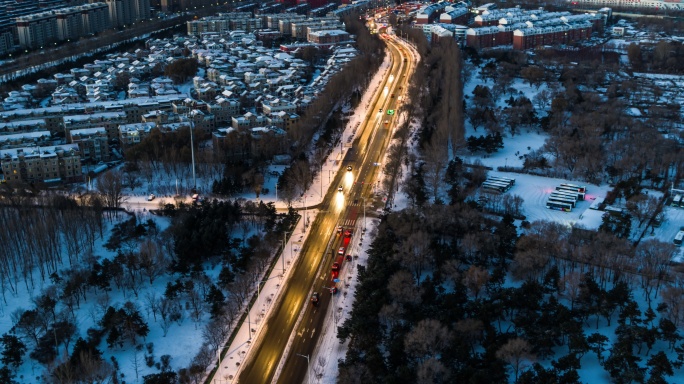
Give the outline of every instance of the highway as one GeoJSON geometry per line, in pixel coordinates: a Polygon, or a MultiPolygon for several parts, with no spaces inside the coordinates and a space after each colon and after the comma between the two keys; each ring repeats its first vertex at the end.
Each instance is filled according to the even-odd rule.
{"type": "Polygon", "coordinates": [[[413,70],[414,63],[406,48],[400,48],[397,42],[388,37],[387,42],[392,59],[392,63],[369,107],[365,121],[360,126],[356,138],[342,160],[342,171],[337,174],[333,186],[343,185],[343,193],[336,188],[329,188],[319,208],[320,212],[312,225],[310,234],[305,241],[288,283],[272,310],[239,375],[237,382],[253,384],[273,382],[281,359],[285,359],[281,374],[276,378],[279,383],[301,383],[307,372],[307,359],[299,356],[311,356],[321,333],[331,300],[331,295],[326,287],[330,286],[333,257],[343,236],[336,233],[336,227],[343,224],[348,228],[356,228],[352,241],[358,242],[361,226],[359,222],[364,203],[370,202],[373,185],[381,172],[377,164],[381,161],[390,140],[398,114],[388,115],[387,110],[397,110],[401,103],[399,99],[408,87],[408,80],[413,70]],[[317,307],[310,304],[310,295],[315,291],[320,293],[320,303],[317,307]],[[286,351],[287,343],[294,331],[295,333],[291,350],[286,351]],[[295,331],[303,306],[307,307],[295,331]],[[351,216],[345,216],[349,207],[353,207],[351,216]],[[347,166],[352,166],[352,171],[345,171],[347,166]]]}

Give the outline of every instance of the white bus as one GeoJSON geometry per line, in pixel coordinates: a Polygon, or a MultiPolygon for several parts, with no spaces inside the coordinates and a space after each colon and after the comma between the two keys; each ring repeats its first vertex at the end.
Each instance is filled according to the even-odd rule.
{"type": "Polygon", "coordinates": [[[576,193],[569,193],[562,191],[555,191],[551,193],[551,196],[555,196],[567,198],[576,201],[578,200],[578,197],[576,193]]]}
{"type": "Polygon", "coordinates": [[[586,193],[586,187],[568,183],[563,183],[559,186],[562,187],[573,189],[577,191],[578,192],[586,193]]]}
{"type": "Polygon", "coordinates": [[[677,245],[681,245],[684,239],[684,231],[679,231],[676,235],[674,239],[673,243],[677,245]]]}
{"type": "Polygon", "coordinates": [[[506,187],[506,189],[510,189],[512,186],[511,184],[504,182],[490,180],[486,180],[485,183],[496,185],[498,185],[506,187]]]}
{"type": "Polygon", "coordinates": [[[495,181],[507,183],[511,185],[515,185],[515,179],[503,177],[495,176],[488,176],[487,180],[490,181],[495,181]]]}
{"type": "Polygon", "coordinates": [[[556,210],[565,211],[563,212],[568,212],[572,211],[572,205],[568,203],[559,202],[547,201],[546,206],[546,208],[556,210]]]}
{"type": "Polygon", "coordinates": [[[561,186],[555,188],[557,189],[555,190],[568,193],[572,193],[576,194],[579,200],[584,200],[585,194],[584,192],[580,192],[575,189],[561,186]]]}
{"type": "Polygon", "coordinates": [[[558,202],[570,204],[573,208],[576,206],[576,201],[575,201],[571,199],[564,198],[562,197],[550,196],[548,199],[549,202],[558,202]]]}
{"type": "Polygon", "coordinates": [[[482,188],[486,190],[494,191],[502,193],[506,192],[508,190],[508,186],[504,186],[502,185],[485,182],[482,184],[482,188]]]}

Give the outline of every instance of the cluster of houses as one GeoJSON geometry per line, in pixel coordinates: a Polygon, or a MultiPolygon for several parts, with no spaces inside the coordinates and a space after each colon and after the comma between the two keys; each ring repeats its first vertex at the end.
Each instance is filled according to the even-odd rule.
{"type": "Polygon", "coordinates": [[[412,9],[405,6],[396,12],[415,16],[414,28],[421,28],[425,34],[433,40],[448,38],[458,40],[464,45],[477,49],[504,46],[511,46],[519,51],[546,45],[567,44],[589,39],[594,32],[602,32],[611,11],[607,8],[601,9],[597,13],[575,14],[568,12],[550,12],[540,8],[527,10],[518,7],[498,9],[493,3],[471,8],[470,2],[464,1],[454,3],[443,1],[412,9]]]}
{"type": "Polygon", "coordinates": [[[149,39],[144,48],[129,53],[111,54],[106,58],[37,82],[10,93],[0,107],[0,165],[6,182],[69,182],[83,180],[85,166],[120,159],[127,150],[158,129],[162,134],[190,127],[198,137],[211,138],[211,149],[223,157],[268,158],[286,151],[285,135],[298,124],[300,117],[327,83],[330,77],[357,54],[356,49],[347,44],[332,47],[330,56],[324,67],[313,73],[311,65],[280,49],[263,47],[253,33],[232,30],[195,36],[177,36],[171,39],[149,39]],[[200,71],[189,81],[180,85],[161,75],[166,65],[184,57],[192,57],[198,61],[200,71]]]}
{"type": "Polygon", "coordinates": [[[261,40],[285,37],[301,42],[305,41],[322,48],[328,48],[340,43],[350,42],[350,37],[339,17],[332,13],[328,16],[309,18],[305,15],[294,13],[266,13],[254,15],[250,12],[235,12],[231,13],[220,13],[215,16],[206,17],[198,20],[192,20],[187,23],[187,31],[189,36],[207,36],[211,34],[220,34],[235,30],[250,31],[255,31],[257,39],[261,40]]]}
{"type": "Polygon", "coordinates": [[[548,12],[541,9],[525,10],[518,8],[510,8],[502,10],[485,10],[474,18],[473,26],[466,31],[466,45],[479,49],[513,44],[514,49],[523,50],[545,45],[564,44],[585,40],[591,37],[592,32],[602,31],[606,18],[601,14],[580,14],[574,15],[569,12],[548,12]]]}

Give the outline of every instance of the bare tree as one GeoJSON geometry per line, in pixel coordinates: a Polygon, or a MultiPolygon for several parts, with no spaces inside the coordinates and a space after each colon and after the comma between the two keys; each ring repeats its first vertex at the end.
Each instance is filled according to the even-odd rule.
{"type": "Polygon", "coordinates": [[[419,321],[414,328],[406,334],[404,342],[406,353],[420,361],[434,357],[441,353],[444,349],[450,343],[453,336],[451,331],[437,320],[433,319],[427,319],[419,321]]]}
{"type": "Polygon", "coordinates": [[[417,384],[423,384],[444,383],[449,382],[450,372],[448,368],[440,361],[436,357],[432,357],[420,363],[417,370],[417,384]]]}
{"type": "Polygon", "coordinates": [[[514,372],[515,379],[514,382],[517,382],[519,376],[520,370],[524,368],[526,363],[534,362],[535,358],[531,352],[531,348],[529,344],[526,340],[519,338],[515,338],[513,339],[509,339],[496,353],[497,358],[503,360],[511,366],[514,372]]]}
{"type": "Polygon", "coordinates": [[[114,170],[112,171],[106,172],[98,177],[97,182],[97,190],[101,195],[105,206],[111,208],[119,208],[125,199],[123,192],[124,187],[122,171],[114,170]]]}
{"type": "Polygon", "coordinates": [[[230,334],[230,325],[225,318],[219,316],[211,320],[204,328],[202,334],[203,339],[208,346],[211,347],[215,354],[227,339],[230,334]]]}
{"type": "Polygon", "coordinates": [[[412,304],[414,305],[419,303],[421,299],[422,288],[418,288],[415,282],[416,280],[410,272],[404,270],[400,270],[390,277],[387,287],[391,297],[397,302],[401,304],[412,304]]]}
{"type": "Polygon", "coordinates": [[[477,299],[483,288],[485,284],[489,281],[490,277],[488,270],[474,265],[471,265],[469,269],[465,273],[463,276],[463,283],[468,289],[475,299],[477,299]]]}

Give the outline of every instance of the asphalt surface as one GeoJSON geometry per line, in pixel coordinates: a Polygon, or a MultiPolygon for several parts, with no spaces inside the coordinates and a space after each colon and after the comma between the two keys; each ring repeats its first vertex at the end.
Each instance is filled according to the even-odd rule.
{"type": "MultiPolygon", "coordinates": [[[[275,303],[270,315],[252,349],[251,357],[245,362],[237,382],[253,384],[273,382],[276,370],[283,356],[292,332],[296,332],[291,349],[287,353],[285,363],[276,382],[289,384],[302,382],[306,376],[308,359],[303,356],[312,356],[324,323],[332,299],[328,288],[331,284],[331,267],[343,236],[337,234],[336,228],[339,224],[349,228],[356,228],[352,241],[358,242],[363,224],[363,204],[371,203],[373,186],[381,170],[378,165],[388,145],[397,114],[388,115],[387,110],[397,110],[400,103],[398,98],[407,88],[412,60],[403,61],[406,51],[396,47],[396,43],[387,41],[393,59],[391,67],[381,84],[381,92],[374,99],[364,122],[359,127],[357,138],[346,152],[341,169],[352,166],[352,172],[341,171],[336,175],[334,185],[343,185],[343,192],[331,187],[319,207],[320,211],[302,248],[300,256],[279,301],[275,303]],[[317,307],[309,303],[312,292],[319,292],[320,299],[317,307]],[[294,329],[304,305],[306,310],[296,330],[294,329]]],[[[344,284],[338,284],[343,291],[344,284]]]]}

